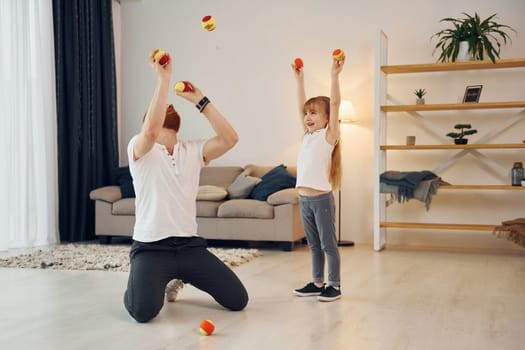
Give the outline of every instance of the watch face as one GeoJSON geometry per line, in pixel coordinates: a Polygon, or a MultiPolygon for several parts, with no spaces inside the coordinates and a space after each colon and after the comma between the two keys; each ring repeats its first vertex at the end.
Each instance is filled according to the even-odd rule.
{"type": "Polygon", "coordinates": [[[198,110],[202,112],[202,111],[206,105],[210,102],[208,98],[205,96],[199,101],[197,105],[196,106],[198,110]]]}

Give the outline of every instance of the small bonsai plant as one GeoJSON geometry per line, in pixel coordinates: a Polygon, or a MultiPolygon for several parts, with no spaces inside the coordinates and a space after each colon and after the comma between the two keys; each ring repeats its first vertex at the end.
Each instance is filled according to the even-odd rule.
{"type": "Polygon", "coordinates": [[[471,124],[457,124],[453,127],[457,130],[459,130],[459,132],[451,132],[445,135],[452,138],[453,138],[455,143],[456,144],[460,145],[461,144],[467,144],[469,140],[465,138],[465,136],[472,135],[477,133],[477,130],[472,128],[471,124]]]}
{"type": "Polygon", "coordinates": [[[464,18],[444,18],[439,22],[449,22],[454,27],[442,30],[434,34],[431,38],[435,37],[439,40],[434,49],[434,53],[441,48],[441,53],[438,59],[439,62],[456,61],[460,48],[460,42],[464,41],[468,42],[468,52],[474,60],[485,60],[485,53],[493,63],[499,56],[502,43],[507,45],[507,41],[512,42],[506,30],[510,30],[517,34],[516,30],[507,25],[496,23],[496,13],[483,20],[482,21],[477,13],[472,16],[463,12],[464,18]]]}
{"type": "Polygon", "coordinates": [[[423,98],[426,93],[426,89],[420,88],[421,89],[416,89],[414,92],[417,98],[416,100],[416,104],[424,104],[424,98],[423,98]]]}
{"type": "Polygon", "coordinates": [[[414,92],[415,95],[419,98],[423,98],[423,96],[427,93],[426,90],[427,89],[423,89],[419,88],[421,89],[416,89],[414,92]]]}

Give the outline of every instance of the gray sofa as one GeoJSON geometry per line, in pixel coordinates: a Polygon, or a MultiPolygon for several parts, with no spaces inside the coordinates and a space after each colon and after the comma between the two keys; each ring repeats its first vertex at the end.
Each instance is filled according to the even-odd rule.
{"type": "MultiPolygon", "coordinates": [[[[291,251],[295,243],[302,240],[305,236],[300,217],[297,190],[291,186],[272,193],[264,201],[245,197],[251,190],[250,186],[239,189],[238,183],[250,180],[256,183],[256,187],[265,182],[265,175],[276,167],[270,166],[262,166],[250,165],[244,168],[233,166],[208,166],[201,169],[199,193],[197,200],[197,212],[198,234],[207,239],[220,240],[261,241],[280,243],[283,250],[291,251]]],[[[135,214],[134,198],[122,198],[120,187],[115,185],[98,188],[90,192],[90,198],[95,201],[95,211],[96,215],[95,234],[100,238],[101,242],[110,243],[112,236],[132,236],[135,214]]],[[[294,177],[296,173],[296,167],[285,167],[287,173],[294,177]]]]}

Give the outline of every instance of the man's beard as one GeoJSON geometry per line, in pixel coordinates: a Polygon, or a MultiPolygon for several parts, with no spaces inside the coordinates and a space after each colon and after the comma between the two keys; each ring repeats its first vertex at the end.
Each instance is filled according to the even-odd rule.
{"type": "Polygon", "coordinates": [[[163,128],[174,130],[176,132],[178,132],[180,127],[180,117],[176,111],[175,110],[171,110],[166,112],[165,120],[164,121],[163,128]]]}

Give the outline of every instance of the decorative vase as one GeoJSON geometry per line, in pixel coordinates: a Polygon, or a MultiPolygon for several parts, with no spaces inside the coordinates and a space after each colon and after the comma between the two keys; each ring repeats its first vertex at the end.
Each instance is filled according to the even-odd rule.
{"type": "Polygon", "coordinates": [[[463,139],[459,138],[461,139],[455,139],[454,142],[456,145],[464,145],[468,143],[468,139],[463,139]]]}
{"type": "Polygon", "coordinates": [[[468,61],[472,60],[472,56],[469,52],[469,45],[468,41],[461,41],[459,44],[459,49],[456,61],[468,61]]]}
{"type": "Polygon", "coordinates": [[[416,98],[416,104],[421,105],[421,104],[425,104],[425,99],[423,98],[416,98]]]}

